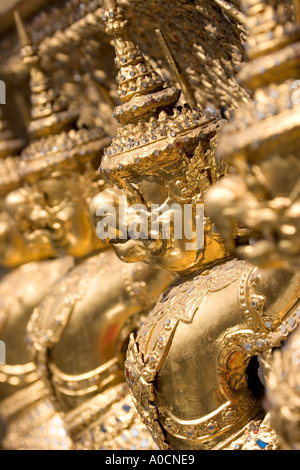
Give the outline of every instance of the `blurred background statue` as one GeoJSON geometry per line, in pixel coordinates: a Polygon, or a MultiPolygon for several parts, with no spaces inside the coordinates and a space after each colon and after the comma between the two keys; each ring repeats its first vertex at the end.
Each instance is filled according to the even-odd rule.
{"type": "MultiPolygon", "coordinates": [[[[106,245],[98,240],[89,213],[89,202],[105,182],[95,172],[94,162],[110,139],[101,128],[89,129],[76,127],[78,113],[69,109],[61,95],[57,97],[40,65],[38,51],[34,49],[18,15],[16,16],[21,41],[23,58],[30,69],[33,110],[29,133],[33,142],[22,152],[19,172],[24,182],[23,186],[6,197],[5,206],[26,243],[31,244],[42,259],[65,254],[70,256],[49,262],[47,267],[49,279],[51,271],[50,263],[62,263],[65,269],[59,282],[43,296],[41,307],[35,310],[29,326],[29,339],[41,378],[46,382],[45,390],[52,400],[56,410],[64,412],[66,430],[57,431],[58,436],[69,431],[74,443],[86,433],[84,448],[95,448],[119,446],[154,448],[154,442],[139,421],[129,398],[122,365],[122,358],[127,345],[129,333],[139,327],[141,314],[145,314],[172,280],[171,275],[140,264],[132,266],[123,265],[106,245]],[[108,412],[115,428],[109,430],[108,412]],[[110,441],[115,438],[118,429],[120,442],[110,441]],[[126,442],[122,437],[124,430],[128,435],[126,442]],[[83,426],[83,415],[88,415],[83,426]],[[99,408],[102,403],[102,416],[99,408]]],[[[5,447],[24,447],[23,429],[25,425],[23,416],[15,416],[14,426],[10,425],[5,441],[5,447]]],[[[43,429],[44,442],[40,428],[33,430],[39,437],[36,446],[45,446],[49,435],[49,426],[43,429]]],[[[23,327],[20,331],[24,337],[29,316],[22,315],[23,327]]],[[[39,412],[42,420],[48,421],[46,411],[40,405],[39,412]]],[[[53,441],[47,445],[54,447],[61,445],[53,432],[53,441]]],[[[27,432],[28,448],[32,447],[31,435],[27,432]]],[[[44,275],[40,272],[39,281],[44,283],[44,275]]],[[[27,390],[28,396],[36,400],[35,396],[27,390]]],[[[16,333],[12,329],[11,334],[16,339],[16,333]]],[[[6,339],[7,348],[12,340],[6,339]]],[[[25,347],[21,337],[20,342],[25,347]]]]}
{"type": "Polygon", "coordinates": [[[208,210],[231,251],[257,265],[281,267],[299,268],[300,239],[299,213],[300,153],[299,147],[300,79],[299,70],[300,26],[291,18],[281,1],[243,1],[247,19],[249,37],[246,48],[248,60],[239,73],[239,81],[252,92],[252,100],[238,110],[225,128],[220,140],[217,152],[218,158],[226,159],[230,165],[230,175],[212,189],[207,198],[208,210]]]}

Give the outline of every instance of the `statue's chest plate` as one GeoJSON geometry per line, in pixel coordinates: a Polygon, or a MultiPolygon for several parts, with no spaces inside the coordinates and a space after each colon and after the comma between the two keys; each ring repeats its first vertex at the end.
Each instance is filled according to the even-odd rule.
{"type": "Polygon", "coordinates": [[[69,396],[74,396],[85,393],[89,394],[96,390],[100,383],[112,373],[116,368],[116,361],[111,361],[106,367],[90,371],[89,373],[73,376],[62,373],[59,369],[53,362],[49,360],[48,351],[61,341],[77,303],[83,299],[88,289],[90,284],[105,268],[107,259],[107,253],[101,253],[101,254],[91,257],[84,262],[73,269],[69,274],[53,287],[49,294],[44,301],[34,312],[28,326],[28,337],[37,366],[46,382],[51,381],[55,388],[62,393],[69,396]],[[51,368],[51,380],[48,373],[51,368]]]}
{"type": "MultiPolygon", "coordinates": [[[[172,287],[169,292],[162,296],[139,333],[136,341],[131,338],[125,372],[134,397],[135,404],[144,421],[149,427],[158,444],[164,446],[165,440],[161,425],[164,418],[156,404],[156,396],[153,384],[168,354],[173,337],[180,322],[191,324],[198,310],[209,293],[216,293],[224,289],[243,277],[243,276],[253,268],[246,262],[237,260],[233,260],[203,272],[197,276],[172,287]]],[[[204,436],[209,433],[208,424],[205,419],[197,424],[197,432],[204,436]]],[[[225,416],[229,409],[226,404],[221,411],[217,410],[217,415],[225,416]]],[[[167,429],[174,424],[168,417],[164,427],[167,429]]],[[[188,426],[184,426],[184,432],[192,432],[188,426]]]]}

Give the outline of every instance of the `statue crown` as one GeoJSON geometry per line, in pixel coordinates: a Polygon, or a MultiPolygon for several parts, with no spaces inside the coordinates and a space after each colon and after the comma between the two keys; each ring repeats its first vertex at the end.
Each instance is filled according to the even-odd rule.
{"type": "Polygon", "coordinates": [[[44,174],[49,174],[56,169],[64,169],[69,171],[74,167],[80,167],[93,160],[111,141],[102,128],[84,129],[77,129],[76,125],[79,115],[78,111],[69,110],[67,101],[61,95],[56,97],[51,81],[42,68],[38,47],[32,45],[32,41],[28,36],[20,16],[16,11],[15,17],[22,50],[23,61],[29,69],[31,78],[30,82],[32,99],[32,119],[29,128],[29,134],[31,138],[31,144],[23,152],[20,167],[20,173],[23,179],[38,179],[44,174]]]}
{"type": "Polygon", "coordinates": [[[130,34],[129,25],[124,13],[115,0],[108,0],[103,3],[106,10],[103,16],[108,34],[113,36],[116,52],[116,58],[115,62],[118,68],[118,93],[122,104],[115,109],[114,116],[122,125],[111,145],[105,152],[102,162],[100,171],[108,174],[110,179],[117,180],[122,176],[129,177],[182,161],[183,154],[192,155],[202,139],[206,139],[215,135],[219,120],[216,116],[209,113],[202,113],[198,110],[187,105],[183,107],[176,107],[182,91],[175,87],[170,87],[165,84],[163,79],[146,60],[139,48],[134,42],[130,34]]]}

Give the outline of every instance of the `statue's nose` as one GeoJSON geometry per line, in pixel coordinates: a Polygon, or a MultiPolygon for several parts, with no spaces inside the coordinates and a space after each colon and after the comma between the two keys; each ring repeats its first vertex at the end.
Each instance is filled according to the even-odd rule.
{"type": "Polygon", "coordinates": [[[90,215],[94,225],[96,227],[103,215],[104,210],[109,213],[111,207],[111,212],[114,213],[117,207],[119,207],[121,203],[120,202],[124,196],[123,191],[117,188],[110,188],[101,192],[95,196],[92,200],[90,204],[90,215]]]}

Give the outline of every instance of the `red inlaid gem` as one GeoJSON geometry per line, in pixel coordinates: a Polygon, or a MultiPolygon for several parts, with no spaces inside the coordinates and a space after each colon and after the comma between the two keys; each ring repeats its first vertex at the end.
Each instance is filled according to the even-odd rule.
{"type": "Polygon", "coordinates": [[[180,148],[182,144],[180,143],[182,142],[177,142],[176,145],[177,148],[180,148]]]}
{"type": "Polygon", "coordinates": [[[128,368],[125,368],[125,375],[128,380],[130,376],[130,372],[128,368]]]}

